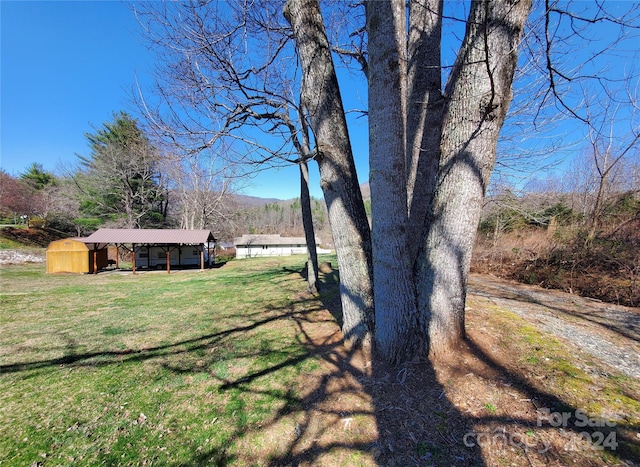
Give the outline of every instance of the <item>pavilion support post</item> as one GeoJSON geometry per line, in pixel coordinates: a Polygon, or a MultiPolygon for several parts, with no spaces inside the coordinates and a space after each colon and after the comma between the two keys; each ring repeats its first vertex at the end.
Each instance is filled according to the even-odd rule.
{"type": "Polygon", "coordinates": [[[169,275],[170,271],[170,247],[167,243],[166,248],[166,254],[165,252],[166,258],[166,264],[167,272],[169,275]]]}
{"type": "Polygon", "coordinates": [[[202,244],[199,249],[200,249],[200,269],[203,270],[204,270],[204,247],[202,244]]]}
{"type": "Polygon", "coordinates": [[[135,243],[133,243],[132,246],[132,274],[136,275],[136,266],[135,255],[135,243]]]}
{"type": "Polygon", "coordinates": [[[97,244],[94,244],[93,255],[93,274],[97,274],[98,271],[97,270],[98,263],[97,258],[97,244]]]}

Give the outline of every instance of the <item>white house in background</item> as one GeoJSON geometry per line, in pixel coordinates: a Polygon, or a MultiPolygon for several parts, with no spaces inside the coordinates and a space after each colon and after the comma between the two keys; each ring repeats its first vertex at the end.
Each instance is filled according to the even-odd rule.
{"type": "MultiPolygon", "coordinates": [[[[255,257],[284,256],[288,256],[296,254],[308,254],[305,237],[282,237],[278,234],[274,235],[256,235],[246,234],[241,237],[234,239],[234,243],[236,250],[236,258],[241,259],[255,257]]],[[[317,254],[331,253],[331,250],[320,248],[316,239],[317,254]]]]}

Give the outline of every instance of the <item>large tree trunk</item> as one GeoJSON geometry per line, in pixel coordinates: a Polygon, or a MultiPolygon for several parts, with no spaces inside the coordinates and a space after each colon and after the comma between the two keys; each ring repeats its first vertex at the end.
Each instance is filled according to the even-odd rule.
{"type": "Polygon", "coordinates": [[[408,239],[408,217],[405,160],[405,126],[406,46],[405,31],[406,17],[404,0],[395,0],[391,2],[375,1],[367,3],[367,23],[369,42],[368,80],[369,84],[369,133],[370,181],[372,213],[372,245],[376,323],[375,351],[385,359],[392,362],[405,360],[416,351],[417,313],[412,268],[413,259],[409,256],[408,239]]]}
{"type": "Polygon", "coordinates": [[[409,216],[408,231],[410,257],[414,262],[421,242],[415,240],[422,237],[425,227],[425,221],[436,187],[436,180],[441,151],[440,147],[442,128],[443,109],[441,55],[442,18],[443,4],[442,0],[415,0],[410,3],[407,61],[407,111],[406,115],[407,189],[409,216]]]}
{"type": "Polygon", "coordinates": [[[369,339],[373,324],[373,300],[370,232],[356,172],[340,93],[322,17],[316,0],[287,0],[284,11],[285,16],[292,27],[302,68],[303,81],[302,85],[303,107],[307,109],[316,144],[317,160],[320,173],[320,181],[326,203],[340,270],[340,287],[343,317],[343,334],[346,341],[357,345],[369,339]]]}
{"type": "Polygon", "coordinates": [[[453,348],[464,336],[464,323],[467,280],[473,244],[487,184],[494,165],[498,136],[512,97],[511,86],[517,62],[517,49],[531,5],[531,0],[480,0],[472,2],[465,36],[445,90],[444,120],[442,129],[441,156],[435,194],[427,221],[427,229],[417,263],[418,306],[421,314],[429,317],[428,330],[430,355],[437,357],[453,348]]]}

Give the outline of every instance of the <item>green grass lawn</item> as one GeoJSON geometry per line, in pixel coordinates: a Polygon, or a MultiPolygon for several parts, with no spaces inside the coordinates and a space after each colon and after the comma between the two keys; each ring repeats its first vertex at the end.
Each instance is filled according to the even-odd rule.
{"type": "Polygon", "coordinates": [[[185,465],[265,462],[265,444],[270,443],[268,456],[282,456],[288,440],[295,436],[295,412],[301,409],[301,374],[318,370],[320,362],[303,335],[300,324],[322,308],[319,299],[303,294],[304,280],[299,273],[306,258],[298,257],[233,261],[218,269],[172,273],[73,275],[45,275],[45,264],[8,266],[0,269],[0,465],[146,465],[185,465]]]}
{"type": "MultiPolygon", "coordinates": [[[[179,466],[240,465],[617,465],[627,458],[637,461],[638,380],[623,377],[568,347],[507,310],[472,296],[466,326],[477,353],[461,350],[460,357],[435,368],[418,360],[399,369],[384,365],[341,344],[341,334],[333,314],[339,310],[337,271],[323,268],[321,296],[308,295],[302,274],[304,256],[232,261],[217,269],[127,274],[111,272],[94,275],[47,275],[44,263],[0,267],[0,466],[135,465],[179,466]],[[566,444],[584,431],[537,425],[535,404],[565,412],[584,407],[593,418],[603,412],[623,415],[616,427],[619,451],[565,450],[566,444]],[[467,433],[497,433],[497,429],[549,442],[550,452],[520,451],[499,443],[471,449],[462,442],[467,433]]],[[[336,264],[335,255],[320,259],[336,264]]]]}

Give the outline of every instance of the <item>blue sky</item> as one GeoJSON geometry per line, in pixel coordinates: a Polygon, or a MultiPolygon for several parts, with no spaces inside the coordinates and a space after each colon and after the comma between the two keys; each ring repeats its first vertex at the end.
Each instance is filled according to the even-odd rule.
{"type": "MultiPolygon", "coordinates": [[[[42,164],[46,170],[56,172],[76,164],[76,154],[88,154],[88,147],[84,135],[112,118],[113,113],[123,109],[135,115],[136,111],[129,99],[137,77],[142,84],[149,83],[153,60],[137,33],[138,23],[126,4],[118,1],[2,1],[0,5],[1,23],[1,76],[0,167],[11,175],[18,175],[34,162],[42,164]]],[[[299,196],[299,181],[297,167],[262,173],[253,179],[243,191],[251,195],[286,199],[299,196]]],[[[367,164],[366,127],[363,122],[360,126],[365,138],[357,138],[360,157],[367,164]]],[[[312,196],[321,197],[316,167],[312,166],[312,196]]]]}
{"type": "MultiPolygon", "coordinates": [[[[137,33],[139,25],[127,5],[119,1],[0,1],[1,36],[0,103],[0,167],[11,175],[18,175],[34,162],[42,164],[46,170],[55,172],[73,167],[77,160],[76,154],[87,155],[88,149],[84,135],[112,119],[113,113],[123,110],[138,114],[129,97],[137,78],[143,87],[149,86],[153,59],[137,33]]],[[[262,172],[242,191],[251,195],[285,199],[299,196],[299,179],[297,167],[262,172]]],[[[348,116],[354,154],[361,184],[368,179],[368,144],[366,119],[357,119],[353,114],[348,116]]],[[[353,80],[341,79],[342,91],[347,109],[358,107],[358,95],[366,97],[365,81],[358,80],[360,88],[355,88],[353,80]]],[[[617,57],[608,67],[614,74],[627,72],[637,57],[637,45],[627,40],[626,55],[617,57]]],[[[321,197],[316,164],[310,164],[312,196],[321,197]]],[[[606,3],[626,12],[630,5],[626,0],[606,3]]],[[[578,6],[590,7],[591,2],[577,2],[578,6]]],[[[607,29],[593,34],[607,37],[607,29]]],[[[447,3],[450,8],[461,4],[447,3]]],[[[565,134],[578,134],[573,129],[565,134]]]]}
{"type": "Polygon", "coordinates": [[[30,2],[1,1],[2,109],[2,168],[11,174],[18,174],[33,162],[41,163],[48,170],[56,170],[61,163],[66,166],[75,163],[75,153],[86,153],[87,147],[84,134],[102,123],[111,119],[112,113],[128,107],[128,90],[134,82],[136,73],[144,73],[150,64],[145,48],[134,36],[135,19],[125,6],[118,2],[30,2]]]}

